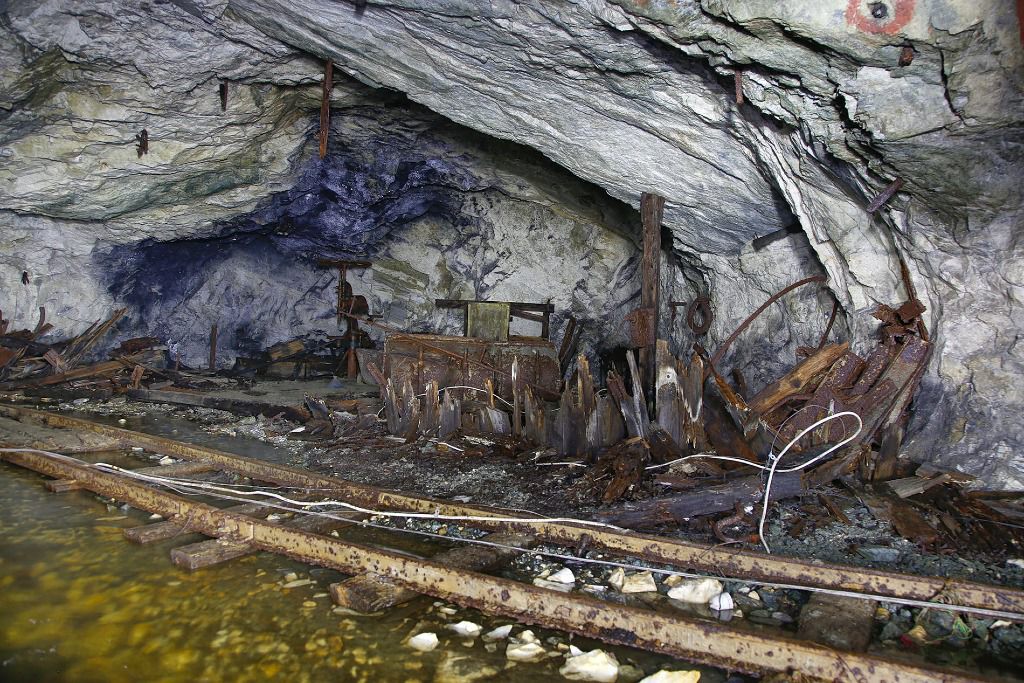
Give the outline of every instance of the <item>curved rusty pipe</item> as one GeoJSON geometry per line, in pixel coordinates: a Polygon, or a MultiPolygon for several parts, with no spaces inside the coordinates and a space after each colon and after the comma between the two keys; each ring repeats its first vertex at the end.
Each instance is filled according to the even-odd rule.
{"type": "MultiPolygon", "coordinates": [[[[765,310],[772,304],[786,294],[804,285],[814,282],[826,282],[826,275],[817,275],[796,282],[790,285],[773,295],[763,304],[740,324],[737,328],[720,346],[712,357],[710,361],[712,365],[717,365],[721,360],[730,346],[741,333],[765,310]]],[[[704,373],[706,378],[709,370],[704,373]]]]}

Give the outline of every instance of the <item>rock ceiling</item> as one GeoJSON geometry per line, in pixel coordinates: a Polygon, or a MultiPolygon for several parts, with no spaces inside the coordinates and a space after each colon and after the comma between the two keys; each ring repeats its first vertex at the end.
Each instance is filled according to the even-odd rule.
{"type": "MultiPolygon", "coordinates": [[[[1024,485],[1024,464],[1015,453],[1024,438],[1017,416],[1024,403],[1019,381],[1024,366],[1017,331],[1024,326],[1024,248],[1020,241],[1024,57],[1013,3],[958,0],[831,0],[784,4],[765,0],[385,1],[185,0],[89,3],[15,0],[0,15],[0,245],[0,287],[14,291],[21,270],[99,280],[94,251],[114,245],[211,237],[240,216],[257,215],[277,195],[295,188],[311,155],[324,58],[333,58],[338,76],[331,102],[340,113],[403,96],[460,125],[528,147],[619,201],[637,207],[641,191],[664,195],[672,251],[684,266],[678,282],[711,295],[718,316],[711,337],[717,340],[769,293],[806,272],[825,272],[854,339],[868,339],[874,326],[866,314],[877,303],[897,304],[905,298],[898,262],[904,259],[924,301],[938,347],[921,398],[912,447],[925,457],[961,464],[1003,484],[1024,485]],[[750,239],[796,224],[805,241],[752,252],[750,239]],[[896,177],[905,185],[879,212],[865,208],[896,177]],[[138,154],[136,135],[147,132],[149,153],[138,154]],[[220,83],[228,83],[227,108],[221,111],[220,83]]],[[[26,309],[55,295],[54,285],[42,285],[18,304],[26,309]]],[[[109,294],[100,292],[76,312],[86,320],[109,294]]],[[[790,341],[796,333],[784,322],[760,331],[790,341]]]]}

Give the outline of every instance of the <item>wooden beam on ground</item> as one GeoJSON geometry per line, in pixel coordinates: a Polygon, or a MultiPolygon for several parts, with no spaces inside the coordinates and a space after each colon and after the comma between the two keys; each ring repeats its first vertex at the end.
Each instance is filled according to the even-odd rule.
{"type": "Polygon", "coordinates": [[[894,598],[929,600],[939,593],[949,596],[952,605],[963,608],[1013,611],[1024,615],[1024,590],[939,577],[925,577],[833,564],[824,565],[802,560],[768,555],[758,552],[729,549],[600,527],[558,522],[486,522],[487,517],[511,518],[523,515],[514,511],[470,505],[389,491],[302,469],[268,462],[59,414],[0,404],[0,416],[51,426],[89,431],[111,437],[125,444],[141,446],[152,451],[185,459],[214,463],[220,468],[262,481],[314,489],[365,508],[480,517],[472,526],[490,530],[531,534],[544,541],[576,547],[586,535],[592,547],[601,547],[609,552],[640,557],[646,560],[751,581],[773,581],[814,588],[838,589],[894,598]]]}
{"type": "Polygon", "coordinates": [[[806,676],[839,681],[871,680],[886,683],[921,683],[992,680],[976,672],[908,663],[896,659],[844,651],[678,614],[624,606],[576,593],[564,593],[511,580],[444,566],[438,562],[408,557],[402,553],[283,527],[266,521],[224,511],[198,501],[140,484],[137,480],[38,453],[1,452],[2,459],[51,477],[79,480],[92,491],[149,512],[189,519],[196,530],[215,537],[247,541],[259,549],[286,555],[296,560],[352,574],[374,571],[412,590],[490,613],[615,644],[637,648],[746,673],[798,672],[806,676]]]}
{"type": "MultiPolygon", "coordinates": [[[[421,593],[406,588],[393,580],[375,573],[365,573],[330,585],[330,591],[335,603],[341,606],[361,612],[375,612],[402,604],[418,597],[421,593]]],[[[478,545],[463,545],[436,555],[432,560],[448,567],[477,571],[488,571],[513,558],[518,552],[509,549],[478,545]]],[[[526,548],[532,547],[537,542],[531,537],[519,534],[490,534],[479,540],[491,543],[526,548]]]]}
{"type": "MultiPolygon", "coordinates": [[[[196,533],[196,530],[189,527],[188,519],[175,518],[135,527],[125,528],[122,533],[127,540],[133,543],[143,545],[162,541],[177,537],[196,533]]],[[[223,510],[232,514],[251,515],[265,514],[269,508],[256,504],[243,504],[223,510]]]]}
{"type": "MultiPolygon", "coordinates": [[[[631,528],[651,528],[666,524],[675,524],[694,517],[733,510],[737,502],[757,505],[763,497],[763,483],[760,476],[754,475],[714,486],[710,486],[679,494],[654,498],[635,503],[627,503],[620,507],[597,513],[596,518],[616,525],[631,528]]],[[[803,491],[800,472],[775,474],[770,499],[774,501],[798,495],[803,491]]]]}
{"type": "Polygon", "coordinates": [[[214,396],[193,392],[143,389],[131,389],[126,393],[130,399],[142,402],[197,406],[222,410],[239,415],[251,416],[260,415],[271,417],[281,414],[286,418],[293,421],[304,422],[310,418],[308,413],[303,407],[278,405],[245,400],[214,396]]]}
{"type": "Polygon", "coordinates": [[[80,483],[74,480],[60,479],[56,480],[50,480],[45,482],[44,485],[46,489],[54,493],[62,493],[76,491],[80,490],[84,488],[80,483]]]}

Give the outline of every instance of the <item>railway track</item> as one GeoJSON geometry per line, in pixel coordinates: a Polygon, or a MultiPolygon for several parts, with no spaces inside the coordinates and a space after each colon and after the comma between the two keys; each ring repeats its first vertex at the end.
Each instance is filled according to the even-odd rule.
{"type": "MultiPolygon", "coordinates": [[[[639,559],[676,568],[681,573],[698,571],[731,578],[906,602],[949,601],[943,607],[1024,620],[1024,592],[996,586],[805,562],[748,552],[730,551],[567,521],[524,519],[520,513],[393,493],[332,477],[75,418],[18,407],[0,406],[0,415],[59,428],[91,431],[118,439],[120,443],[191,461],[194,468],[235,473],[258,481],[307,489],[301,503],[314,503],[319,498],[343,500],[360,509],[304,515],[287,524],[268,521],[263,516],[281,503],[266,499],[224,509],[172,492],[156,467],[145,473],[114,470],[39,451],[11,449],[0,452],[0,458],[63,482],[55,490],[85,489],[161,516],[167,520],[129,531],[126,535],[155,539],[187,529],[216,539],[205,548],[177,549],[181,565],[193,568],[258,550],[280,553],[308,563],[391,584],[393,594],[425,594],[490,613],[609,642],[748,673],[795,672],[828,680],[914,681],[992,681],[973,673],[919,665],[863,653],[843,652],[809,642],[744,630],[724,624],[619,605],[577,593],[563,593],[486,574],[479,571],[540,540],[572,547],[585,543],[626,559],[639,559]],[[468,524],[490,531],[490,547],[471,553],[460,547],[434,559],[414,558],[402,553],[345,540],[344,526],[363,520],[371,511],[402,512],[474,518],[468,524]]],[[[335,597],[359,592],[359,585],[332,588],[335,597]]]]}

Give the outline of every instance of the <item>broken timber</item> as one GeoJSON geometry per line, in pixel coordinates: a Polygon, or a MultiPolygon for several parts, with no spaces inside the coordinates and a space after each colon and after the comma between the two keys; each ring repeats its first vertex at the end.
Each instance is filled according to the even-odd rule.
{"type": "Polygon", "coordinates": [[[809,676],[834,680],[866,680],[919,683],[987,680],[977,674],[911,665],[888,658],[832,650],[824,646],[737,629],[726,625],[613,604],[577,594],[564,594],[548,589],[450,567],[437,562],[410,558],[400,553],[297,530],[229,512],[187,498],[153,488],[124,477],[37,453],[2,453],[4,460],[52,477],[77,480],[94,493],[107,496],[152,513],[189,518],[194,529],[211,536],[244,541],[257,549],[283,554],[308,563],[350,573],[371,572],[390,578],[407,588],[462,605],[625,646],[641,648],[681,658],[752,673],[798,671],[809,676]]]}
{"type": "MultiPolygon", "coordinates": [[[[747,580],[781,582],[811,589],[826,588],[900,599],[929,600],[940,594],[948,597],[950,605],[969,610],[1001,610],[1024,615],[1024,592],[1009,588],[936,577],[923,577],[838,565],[826,565],[738,550],[725,550],[698,544],[621,531],[557,522],[489,522],[482,520],[472,523],[477,527],[498,531],[531,534],[542,541],[576,547],[586,535],[590,544],[613,553],[636,556],[646,560],[747,580]]],[[[324,490],[334,497],[342,496],[350,503],[368,508],[480,517],[517,517],[520,513],[479,506],[458,505],[447,501],[393,492],[295,468],[58,414],[0,404],[0,415],[18,420],[94,432],[134,445],[187,460],[200,460],[226,470],[271,483],[324,490]]],[[[74,480],[75,475],[58,473],[50,476],[74,480]]],[[[2,454],[3,458],[12,459],[13,454],[2,454]]]]}

